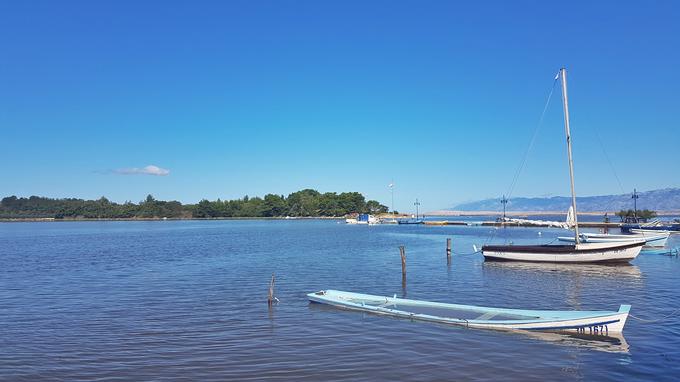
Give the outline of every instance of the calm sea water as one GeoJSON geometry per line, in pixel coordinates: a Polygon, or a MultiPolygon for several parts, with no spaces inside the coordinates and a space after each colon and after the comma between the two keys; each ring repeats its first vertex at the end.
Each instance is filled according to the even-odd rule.
{"type": "MultiPolygon", "coordinates": [[[[475,305],[546,309],[617,309],[620,303],[633,304],[632,314],[644,319],[656,319],[679,308],[680,259],[661,255],[642,255],[629,266],[574,266],[485,263],[480,254],[470,254],[473,244],[480,245],[487,241],[548,242],[566,231],[553,229],[405,226],[349,226],[333,221],[298,220],[294,221],[204,221],[14,223],[0,224],[0,380],[281,380],[677,380],[680,376],[680,319],[677,314],[655,323],[630,319],[621,338],[578,338],[556,334],[527,334],[486,331],[375,316],[309,303],[304,294],[326,288],[475,305]],[[270,274],[277,276],[276,295],[281,302],[270,310],[265,302],[270,274]],[[408,276],[403,285],[398,245],[406,245],[408,276]],[[449,267],[446,262],[445,239],[452,236],[455,254],[449,267]]],[[[680,236],[671,236],[670,246],[680,246],[680,236]]]]}

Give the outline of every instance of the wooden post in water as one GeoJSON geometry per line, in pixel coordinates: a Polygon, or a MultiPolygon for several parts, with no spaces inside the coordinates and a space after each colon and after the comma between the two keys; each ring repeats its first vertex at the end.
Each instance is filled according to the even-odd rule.
{"type": "Polygon", "coordinates": [[[403,246],[399,246],[401,260],[402,272],[402,298],[405,298],[407,294],[406,289],[406,261],[405,246],[401,245],[403,246]]]}
{"type": "Polygon", "coordinates": [[[272,275],[269,287],[268,296],[268,305],[271,307],[273,304],[275,298],[274,296],[274,292],[275,276],[273,272],[272,275]]]}
{"type": "Polygon", "coordinates": [[[608,215],[608,213],[605,213],[604,217],[604,221],[605,225],[603,232],[604,234],[608,234],[609,229],[609,225],[610,221],[608,215]]]}
{"type": "Polygon", "coordinates": [[[402,276],[405,277],[406,275],[406,259],[405,248],[403,245],[399,247],[401,259],[402,272],[402,276]]]}
{"type": "Polygon", "coordinates": [[[446,243],[446,249],[447,261],[447,265],[450,265],[451,263],[451,244],[452,240],[451,238],[447,238],[446,243]]]}

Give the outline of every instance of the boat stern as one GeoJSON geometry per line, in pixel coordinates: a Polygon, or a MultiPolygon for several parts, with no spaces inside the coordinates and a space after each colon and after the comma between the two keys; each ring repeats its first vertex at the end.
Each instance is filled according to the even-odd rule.
{"type": "Polygon", "coordinates": [[[325,297],[327,292],[324,290],[310,293],[308,293],[307,296],[310,302],[319,303],[324,303],[325,301],[325,297]]]}

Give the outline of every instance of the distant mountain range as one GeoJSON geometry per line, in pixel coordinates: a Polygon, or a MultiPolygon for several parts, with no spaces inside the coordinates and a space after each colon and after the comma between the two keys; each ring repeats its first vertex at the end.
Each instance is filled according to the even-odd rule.
{"type": "MultiPolygon", "coordinates": [[[[663,189],[643,192],[638,192],[637,208],[658,211],[680,211],[680,188],[667,188],[663,189]]],[[[580,212],[615,211],[633,209],[632,194],[577,197],[577,207],[580,212]]],[[[567,211],[571,203],[571,197],[555,196],[557,197],[542,197],[530,198],[522,197],[510,198],[507,207],[507,211],[567,211]]],[[[503,209],[499,199],[485,199],[485,200],[463,203],[456,206],[450,210],[463,211],[497,211],[503,209]]]]}

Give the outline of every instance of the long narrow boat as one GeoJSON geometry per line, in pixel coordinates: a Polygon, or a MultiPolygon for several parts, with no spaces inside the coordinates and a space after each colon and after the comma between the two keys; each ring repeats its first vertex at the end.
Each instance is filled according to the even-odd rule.
{"type": "Polygon", "coordinates": [[[566,69],[562,68],[555,79],[561,79],[564,120],[568,159],[573,216],[574,240],[574,245],[483,245],[482,252],[484,259],[513,261],[578,263],[589,262],[597,263],[610,262],[627,262],[636,258],[645,242],[643,241],[638,242],[588,243],[581,243],[577,214],[572,153],[572,146],[570,130],[567,88],[566,69]]]}
{"type": "MultiPolygon", "coordinates": [[[[670,234],[659,231],[659,233],[653,234],[645,233],[647,234],[638,234],[620,235],[610,234],[588,233],[581,233],[580,236],[582,242],[587,243],[619,243],[644,241],[644,245],[643,248],[664,247],[670,234]]],[[[575,239],[570,236],[566,237],[561,235],[558,239],[560,241],[573,243],[575,239]]]]}
{"type": "Polygon", "coordinates": [[[631,305],[621,305],[618,311],[572,311],[526,310],[474,306],[414,300],[372,295],[332,290],[326,290],[307,294],[310,301],[346,309],[396,317],[476,328],[503,330],[569,331],[583,333],[615,333],[622,332],[630,310],[631,305]]]}

